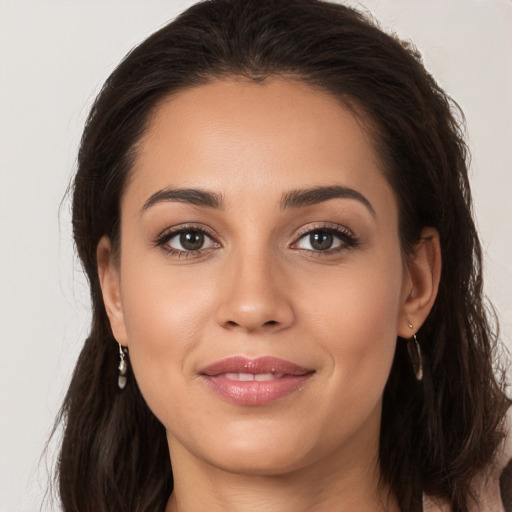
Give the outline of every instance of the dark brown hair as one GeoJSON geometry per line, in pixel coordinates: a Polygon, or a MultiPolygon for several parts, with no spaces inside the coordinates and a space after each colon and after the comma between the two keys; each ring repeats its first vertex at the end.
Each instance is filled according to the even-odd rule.
{"type": "Polygon", "coordinates": [[[482,297],[481,250],[471,213],[471,200],[467,172],[467,152],[460,126],[461,114],[424,68],[415,49],[384,33],[366,16],[346,6],[315,0],[210,0],[196,4],[130,52],[106,82],[92,108],[82,138],[73,190],[73,226],[77,251],[90,282],[93,312],[92,328],[81,353],[58,420],[65,426],[58,466],[60,496],[64,512],[162,512],[174,485],[164,428],[147,407],[131,373],[125,391],[117,389],[117,347],[105,312],[97,272],[96,249],[101,236],[108,235],[115,245],[119,238],[120,200],[140,138],[152,112],[164,98],[184,88],[234,76],[256,81],[277,75],[304,82],[337,97],[345,105],[363,114],[399,204],[399,225],[403,252],[407,256],[426,225],[439,230],[443,261],[440,290],[432,311],[418,335],[424,355],[424,381],[416,382],[403,343],[398,343],[392,370],[384,394],[380,449],[381,474],[404,511],[420,510],[422,492],[447,499],[454,512],[466,511],[472,498],[471,483],[476,474],[489,465],[503,436],[502,422],[509,403],[495,364],[495,340],[482,297]]]}

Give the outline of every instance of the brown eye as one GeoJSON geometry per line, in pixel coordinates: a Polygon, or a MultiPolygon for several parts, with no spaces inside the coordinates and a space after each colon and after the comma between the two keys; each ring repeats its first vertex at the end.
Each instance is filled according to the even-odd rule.
{"type": "Polygon", "coordinates": [[[332,246],[334,241],[334,237],[332,232],[324,231],[317,231],[310,234],[309,237],[309,242],[312,249],[319,251],[324,251],[330,249],[332,246]]]}
{"type": "Polygon", "coordinates": [[[181,245],[184,250],[191,251],[197,250],[201,249],[204,243],[205,237],[203,233],[196,231],[190,231],[188,232],[182,232],[179,236],[179,240],[181,245]]]}
{"type": "Polygon", "coordinates": [[[190,252],[194,252],[217,247],[216,242],[209,236],[201,230],[197,229],[185,229],[187,230],[178,231],[168,235],[161,241],[161,245],[167,246],[170,250],[183,253],[190,252]]]}
{"type": "Polygon", "coordinates": [[[292,248],[319,253],[325,252],[326,253],[336,252],[343,249],[353,247],[357,245],[357,241],[353,234],[348,229],[340,227],[329,227],[312,229],[303,234],[293,245],[292,248]]]}

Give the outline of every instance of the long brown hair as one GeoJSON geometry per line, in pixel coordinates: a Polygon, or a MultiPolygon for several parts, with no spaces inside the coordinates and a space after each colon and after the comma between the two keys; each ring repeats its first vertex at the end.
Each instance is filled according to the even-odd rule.
{"type": "Polygon", "coordinates": [[[471,483],[476,474],[490,464],[503,436],[503,418],[509,405],[495,361],[496,338],[482,296],[481,250],[471,213],[471,198],[467,173],[467,151],[459,121],[462,114],[427,72],[414,48],[382,32],[372,21],[352,8],[316,0],[209,0],[196,4],[134,49],[108,78],[91,110],[82,138],[73,190],[73,224],[76,247],[90,283],[93,314],[91,331],[80,355],[58,421],[65,426],[58,466],[60,497],[64,512],[162,512],[174,485],[164,427],[149,410],[130,372],[125,391],[117,389],[117,347],[106,315],[97,274],[96,248],[101,236],[108,235],[115,246],[119,236],[120,201],[140,138],[151,114],[162,99],[181,89],[230,76],[241,76],[256,81],[282,74],[326,91],[357,112],[362,112],[398,201],[401,244],[406,256],[426,225],[438,229],[444,260],[440,288],[433,310],[419,333],[424,359],[424,379],[416,382],[403,342],[399,343],[384,395],[380,448],[380,472],[404,511],[420,510],[422,492],[448,500],[454,512],[466,511],[472,498],[471,483]]]}

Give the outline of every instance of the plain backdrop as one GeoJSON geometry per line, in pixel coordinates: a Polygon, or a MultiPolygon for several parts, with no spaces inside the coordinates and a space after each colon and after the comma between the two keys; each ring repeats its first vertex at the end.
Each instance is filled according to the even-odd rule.
{"type": "MultiPolygon", "coordinates": [[[[0,0],[0,426],[0,512],[38,512],[48,483],[47,466],[52,464],[55,446],[51,446],[47,458],[40,459],[54,419],[66,389],[77,355],[88,331],[89,315],[88,291],[71,243],[69,201],[64,196],[75,165],[77,148],[86,113],[101,84],[128,50],[193,2],[181,0],[104,0],[100,1],[0,0]]],[[[473,158],[471,170],[476,213],[486,255],[486,291],[500,313],[503,340],[512,347],[512,121],[512,1],[506,0],[363,0],[362,4],[372,11],[385,28],[415,42],[423,55],[427,67],[465,112],[473,158]]],[[[41,510],[59,510],[46,505],[41,510]]]]}

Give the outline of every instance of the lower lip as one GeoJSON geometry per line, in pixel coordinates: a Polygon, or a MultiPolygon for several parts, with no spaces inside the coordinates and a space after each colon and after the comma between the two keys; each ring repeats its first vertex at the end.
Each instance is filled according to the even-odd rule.
{"type": "Polygon", "coordinates": [[[269,404],[278,400],[302,388],[313,373],[309,373],[304,375],[291,375],[276,379],[267,381],[241,381],[233,380],[223,377],[203,375],[204,381],[211,390],[222,398],[229,402],[239,405],[256,406],[269,404]]]}

